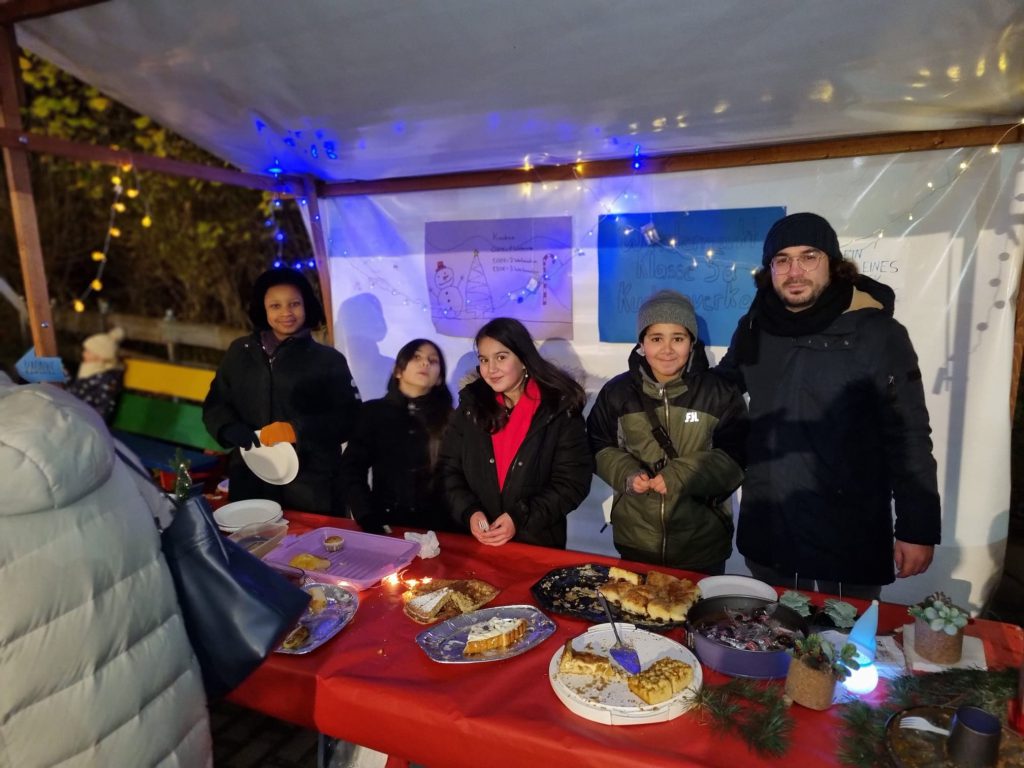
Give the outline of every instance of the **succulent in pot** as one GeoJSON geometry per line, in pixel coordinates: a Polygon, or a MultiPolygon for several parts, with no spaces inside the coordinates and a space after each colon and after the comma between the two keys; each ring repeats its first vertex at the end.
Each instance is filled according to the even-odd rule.
{"type": "Polygon", "coordinates": [[[845,679],[860,666],[856,660],[857,648],[851,643],[846,643],[838,650],[820,634],[815,633],[802,640],[797,640],[790,652],[793,658],[786,680],[786,694],[795,702],[812,709],[821,710],[828,709],[832,704],[836,683],[845,679]]]}
{"type": "Polygon", "coordinates": [[[955,605],[943,592],[935,592],[920,602],[908,608],[908,613],[915,618],[914,637],[914,651],[925,660],[943,664],[952,664],[958,662],[962,656],[963,628],[968,624],[969,616],[965,610],[955,605]]]}

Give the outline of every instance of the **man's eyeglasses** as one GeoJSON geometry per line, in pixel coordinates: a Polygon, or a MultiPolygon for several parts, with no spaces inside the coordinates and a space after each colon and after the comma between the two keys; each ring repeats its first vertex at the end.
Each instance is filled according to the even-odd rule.
{"type": "Polygon", "coordinates": [[[794,256],[786,254],[779,254],[772,258],[771,263],[771,269],[774,274],[786,274],[790,272],[794,264],[798,264],[800,268],[803,272],[810,272],[815,270],[820,265],[825,255],[820,251],[810,251],[794,256]]]}

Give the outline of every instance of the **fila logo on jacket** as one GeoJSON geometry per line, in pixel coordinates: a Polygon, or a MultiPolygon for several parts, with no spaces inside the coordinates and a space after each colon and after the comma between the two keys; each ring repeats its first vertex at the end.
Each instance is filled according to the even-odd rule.
{"type": "Polygon", "coordinates": [[[684,423],[699,423],[699,419],[698,412],[694,411],[687,411],[685,415],[684,423]]]}

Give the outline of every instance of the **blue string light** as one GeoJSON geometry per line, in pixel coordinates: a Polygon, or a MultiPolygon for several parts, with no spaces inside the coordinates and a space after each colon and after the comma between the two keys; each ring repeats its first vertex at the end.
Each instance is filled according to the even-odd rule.
{"type": "Polygon", "coordinates": [[[641,165],[640,152],[641,148],[639,144],[636,144],[634,148],[634,159],[632,165],[634,169],[640,169],[641,165]]]}

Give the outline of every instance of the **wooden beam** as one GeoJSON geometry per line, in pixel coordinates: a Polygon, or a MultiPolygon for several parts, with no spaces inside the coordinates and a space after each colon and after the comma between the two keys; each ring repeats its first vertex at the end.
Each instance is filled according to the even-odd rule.
{"type": "Polygon", "coordinates": [[[1010,406],[1011,425],[1015,423],[1016,409],[1021,394],[1019,390],[1021,382],[1022,370],[1022,363],[1024,363],[1024,271],[1022,271],[1017,287],[1014,341],[1012,352],[1010,406]]]}
{"type": "MultiPolygon", "coordinates": [[[[4,147],[3,156],[26,299],[33,345],[37,356],[57,356],[57,345],[53,327],[38,223],[31,182],[29,154],[22,149],[4,147]]],[[[0,26],[0,127],[21,130],[20,106],[22,87],[19,65],[19,51],[12,25],[0,26]]]]}
{"type": "Polygon", "coordinates": [[[54,312],[62,334],[85,336],[108,331],[115,326],[123,328],[126,342],[144,342],[169,346],[185,345],[225,351],[231,342],[247,333],[245,328],[187,322],[178,320],[117,313],[102,314],[89,311],[78,313],[58,306],[54,312]]]}
{"type": "Polygon", "coordinates": [[[52,15],[106,2],[108,0],[8,0],[0,4],[0,24],[11,25],[20,22],[52,15]]]}
{"type": "Polygon", "coordinates": [[[527,170],[516,168],[384,179],[372,181],[321,184],[320,197],[326,197],[402,193],[435,190],[508,185],[535,182],[571,181],[580,179],[679,172],[786,163],[976,146],[989,146],[998,143],[1018,143],[1024,140],[1024,126],[1019,123],[937,131],[891,133],[797,142],[767,146],[754,146],[644,157],[641,169],[633,169],[633,157],[629,158],[550,166],[537,166],[527,170]]]}
{"type": "Polygon", "coordinates": [[[304,189],[310,224],[310,235],[321,291],[321,296],[326,317],[326,338],[329,345],[334,347],[334,313],[329,266],[329,255],[323,230],[315,179],[311,177],[304,177],[304,189]]]}
{"type": "Polygon", "coordinates": [[[304,182],[300,177],[282,176],[277,178],[207,165],[182,161],[140,153],[51,137],[21,130],[19,125],[18,129],[0,127],[0,146],[59,156],[82,162],[98,162],[117,166],[131,164],[138,170],[155,172],[173,176],[197,179],[236,186],[292,195],[302,191],[304,182]]]}

